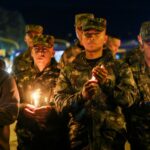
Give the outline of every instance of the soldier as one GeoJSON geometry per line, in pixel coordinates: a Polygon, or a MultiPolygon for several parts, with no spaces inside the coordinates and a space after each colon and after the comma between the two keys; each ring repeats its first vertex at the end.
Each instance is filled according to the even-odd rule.
{"type": "Polygon", "coordinates": [[[28,49],[24,52],[22,53],[14,59],[12,70],[14,74],[17,74],[24,71],[28,70],[28,66],[30,66],[27,64],[32,62],[32,60],[30,54],[30,50],[32,46],[32,40],[34,36],[38,36],[42,34],[43,32],[43,27],[39,25],[28,24],[30,25],[26,25],[25,30],[25,39],[24,39],[28,47],[28,49]]]}
{"type": "Polygon", "coordinates": [[[141,59],[143,59],[144,54],[143,56],[143,52],[142,48],[143,50],[142,45],[143,45],[142,42],[141,37],[139,34],[137,37],[139,43],[137,47],[135,48],[134,48],[128,52],[126,54],[124,60],[130,65],[131,63],[131,65],[135,63],[141,59]]]}
{"type": "Polygon", "coordinates": [[[79,139],[80,132],[76,126],[70,126],[70,138],[72,146],[76,144],[82,143],[86,144],[87,140],[89,145],[84,147],[80,148],[80,150],[85,148],[92,150],[124,150],[125,137],[126,133],[125,123],[124,116],[122,112],[122,107],[128,107],[134,103],[137,92],[136,93],[137,88],[133,79],[132,73],[127,64],[116,60],[113,57],[111,51],[105,49],[103,52],[103,47],[107,40],[106,31],[106,20],[102,18],[96,18],[94,19],[88,19],[82,26],[83,33],[82,38],[82,43],[85,48],[85,51],[81,52],[76,58],[73,63],[66,66],[62,69],[55,90],[55,94],[54,98],[58,111],[64,112],[68,112],[70,116],[70,124],[78,124],[78,127],[85,128],[86,133],[83,139],[79,139]]]}
{"type": "Polygon", "coordinates": [[[83,48],[81,39],[82,35],[82,30],[81,26],[84,21],[88,18],[94,18],[94,15],[90,13],[82,13],[80,14],[76,14],[75,17],[75,32],[78,40],[75,43],[75,44],[70,47],[64,51],[64,52],[60,60],[59,65],[60,63],[60,68],[62,68],[69,63],[71,63],[75,58],[84,48],[83,48]]]}
{"type": "Polygon", "coordinates": [[[110,36],[109,34],[108,39],[106,43],[107,48],[111,50],[115,58],[116,53],[117,53],[119,48],[121,45],[121,41],[118,37],[112,36],[110,36]]]}
{"type": "Polygon", "coordinates": [[[150,115],[149,117],[150,111],[150,21],[149,21],[142,23],[139,36],[139,40],[141,44],[141,49],[138,49],[143,52],[143,56],[139,55],[140,59],[136,59],[138,60],[129,64],[132,70],[135,81],[136,81],[139,92],[139,96],[137,102],[131,108],[127,110],[127,119],[128,139],[130,143],[131,147],[132,150],[150,150],[150,115]]]}
{"type": "Polygon", "coordinates": [[[3,68],[0,68],[0,115],[1,113],[0,118],[0,150],[8,150],[10,149],[9,142],[10,131],[9,126],[12,123],[17,119],[18,113],[18,109],[19,95],[15,80],[14,79],[12,76],[5,71],[4,70],[3,68]]]}
{"type": "Polygon", "coordinates": [[[17,122],[16,130],[18,141],[18,150],[45,150],[52,149],[56,150],[62,148],[67,149],[67,145],[64,141],[62,135],[64,134],[60,130],[61,126],[60,119],[54,109],[51,100],[53,96],[53,88],[55,87],[57,78],[59,74],[59,70],[57,67],[56,61],[52,60],[53,55],[54,37],[52,36],[43,35],[41,36],[33,38],[33,46],[31,49],[32,63],[28,67],[29,69],[21,73],[16,77],[18,85],[21,98],[20,111],[19,116],[17,122]]]}

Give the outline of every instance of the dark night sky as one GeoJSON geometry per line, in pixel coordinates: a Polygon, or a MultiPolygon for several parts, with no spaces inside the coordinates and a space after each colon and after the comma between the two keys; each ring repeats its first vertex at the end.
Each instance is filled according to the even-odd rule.
{"type": "Polygon", "coordinates": [[[1,6],[9,10],[17,11],[21,12],[27,24],[28,23],[35,23],[43,25],[45,29],[45,33],[50,33],[54,35],[59,38],[63,38],[68,39],[69,36],[75,36],[74,31],[74,15],[77,13],[86,12],[90,12],[94,13],[98,17],[106,17],[108,24],[108,33],[115,34],[119,36],[123,39],[131,38],[135,38],[138,33],[141,23],[141,22],[145,21],[150,20],[150,10],[149,8],[150,4],[150,0],[0,0],[0,6],[1,6]]]}

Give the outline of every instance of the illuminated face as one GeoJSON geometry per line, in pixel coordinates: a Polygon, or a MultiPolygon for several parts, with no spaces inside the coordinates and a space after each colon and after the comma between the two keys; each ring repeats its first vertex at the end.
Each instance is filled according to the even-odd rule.
{"type": "Polygon", "coordinates": [[[109,39],[108,37],[108,40],[107,45],[110,50],[112,50],[112,51],[115,55],[117,53],[119,48],[121,44],[121,40],[116,38],[113,38],[109,39]]]}
{"type": "Polygon", "coordinates": [[[46,47],[42,45],[35,45],[37,46],[33,46],[31,53],[32,58],[33,56],[34,64],[39,68],[43,68],[43,69],[48,65],[49,65],[50,62],[52,57],[53,57],[54,54],[53,47],[46,47]]]}
{"type": "Polygon", "coordinates": [[[104,29],[104,31],[98,31],[94,29],[90,29],[92,30],[85,31],[83,32],[82,41],[84,47],[86,51],[90,52],[99,51],[101,49],[103,49],[103,45],[106,43],[107,37],[104,29]]]}

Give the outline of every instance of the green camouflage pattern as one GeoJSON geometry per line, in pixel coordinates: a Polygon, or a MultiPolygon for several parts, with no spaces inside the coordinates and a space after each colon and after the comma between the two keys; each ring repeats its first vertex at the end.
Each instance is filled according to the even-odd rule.
{"type": "Polygon", "coordinates": [[[50,35],[39,35],[41,36],[37,36],[33,37],[33,46],[40,45],[42,45],[48,47],[52,47],[54,44],[54,36],[50,35]]]}
{"type": "Polygon", "coordinates": [[[137,47],[133,49],[128,52],[126,52],[125,56],[124,61],[130,65],[131,65],[138,62],[139,60],[143,59],[143,53],[139,45],[138,47],[137,47]]]}
{"type": "Polygon", "coordinates": [[[79,41],[78,41],[76,42],[75,43],[75,44],[66,49],[62,55],[59,62],[59,67],[62,68],[67,65],[73,62],[73,61],[79,53],[80,53],[84,50],[83,46],[80,45],[79,41]]]}
{"type": "Polygon", "coordinates": [[[137,89],[130,69],[127,64],[120,61],[114,60],[111,52],[106,50],[105,50],[102,58],[98,61],[96,65],[100,65],[103,64],[107,69],[109,73],[109,81],[107,84],[99,86],[96,96],[95,94],[92,99],[85,102],[82,98],[81,93],[82,88],[85,82],[91,78],[92,74],[91,75],[92,67],[88,63],[85,57],[85,52],[80,53],[72,64],[65,66],[61,71],[55,90],[55,94],[54,98],[58,111],[68,111],[71,117],[69,125],[70,129],[70,138],[72,146],[76,145],[80,146],[81,145],[88,146],[85,144],[90,144],[90,150],[119,150],[124,149],[125,136],[126,130],[125,118],[122,112],[122,107],[127,107],[131,105],[135,102],[135,98],[137,93],[137,89]],[[83,137],[81,133],[83,131],[84,135],[83,137]]]}
{"type": "Polygon", "coordinates": [[[34,32],[42,34],[43,32],[43,27],[40,25],[29,24],[25,26],[25,31],[26,33],[30,32],[34,32]]]}
{"type": "Polygon", "coordinates": [[[139,96],[137,102],[131,108],[127,110],[127,122],[129,142],[130,142],[132,147],[133,147],[133,150],[141,149],[146,150],[150,150],[150,112],[149,114],[150,106],[150,69],[145,63],[144,58],[143,58],[130,65],[130,67],[133,73],[134,78],[136,82],[139,92],[139,96]]]}
{"type": "Polygon", "coordinates": [[[32,61],[31,55],[31,51],[32,50],[28,49],[27,50],[23,52],[19,55],[16,57],[15,58],[13,62],[12,69],[12,73],[16,75],[16,76],[21,73],[28,70],[30,65],[31,65],[32,61]]]}
{"type": "Polygon", "coordinates": [[[142,23],[140,30],[140,34],[142,38],[143,41],[150,41],[150,21],[146,21],[142,23]]]}
{"type": "MultiPolygon", "coordinates": [[[[42,95],[40,99],[40,106],[48,105],[52,105],[51,100],[53,96],[53,90],[56,85],[56,83],[59,73],[59,69],[57,68],[57,64],[55,60],[53,58],[50,65],[41,72],[40,72],[34,67],[33,63],[30,64],[29,69],[22,72],[16,76],[16,78],[20,95],[20,102],[22,106],[27,103],[29,104],[33,104],[33,102],[31,96],[32,92],[38,89],[41,91],[42,95]]],[[[55,133],[57,136],[57,128],[59,129],[60,122],[57,118],[57,113],[52,114],[52,113],[49,114],[47,118],[47,123],[45,124],[45,128],[41,128],[37,122],[35,120],[28,118],[24,115],[22,107],[19,114],[17,122],[16,131],[18,140],[19,148],[23,148],[26,144],[42,134],[45,141],[49,138],[53,141],[55,138],[55,133]],[[59,124],[54,124],[57,122],[59,124]],[[53,118],[53,121],[50,119],[53,118]],[[48,137],[47,133],[48,134],[50,135],[48,137]]]]}
{"type": "Polygon", "coordinates": [[[81,14],[76,14],[75,17],[75,26],[81,26],[81,24],[85,21],[90,18],[94,18],[94,14],[90,13],[79,13],[81,14]]]}
{"type": "Polygon", "coordinates": [[[82,30],[85,31],[90,29],[94,29],[100,31],[102,31],[106,29],[106,23],[107,25],[106,20],[107,19],[101,18],[94,18],[92,19],[87,19],[87,21],[85,21],[82,25],[82,30]]]}

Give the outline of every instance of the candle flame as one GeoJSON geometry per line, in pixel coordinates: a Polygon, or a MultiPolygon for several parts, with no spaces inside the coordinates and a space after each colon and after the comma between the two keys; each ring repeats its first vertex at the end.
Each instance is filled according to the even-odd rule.
{"type": "Polygon", "coordinates": [[[40,106],[39,105],[39,101],[41,96],[41,91],[42,90],[38,89],[34,91],[31,96],[33,101],[33,103],[35,106],[36,107],[40,106]]]}
{"type": "Polygon", "coordinates": [[[96,80],[96,77],[93,75],[92,74],[91,80],[96,80]]]}

